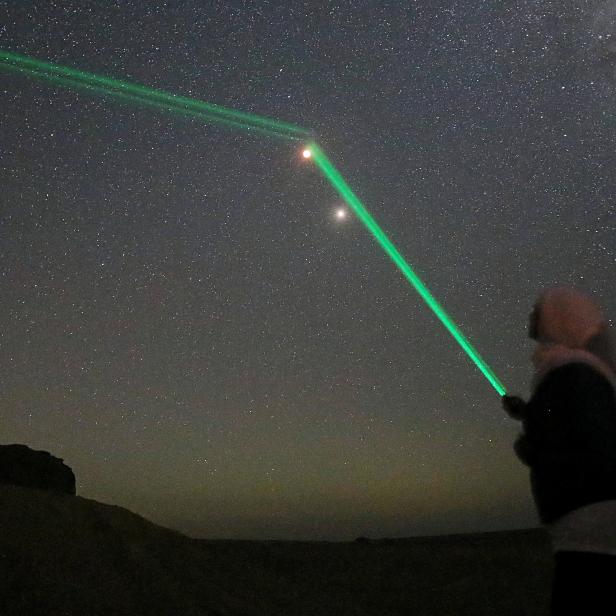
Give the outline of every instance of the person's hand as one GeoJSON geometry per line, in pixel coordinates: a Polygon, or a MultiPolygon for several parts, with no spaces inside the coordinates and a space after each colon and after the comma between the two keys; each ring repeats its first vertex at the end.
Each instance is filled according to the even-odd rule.
{"type": "Polygon", "coordinates": [[[521,420],[524,418],[526,410],[526,404],[522,398],[515,396],[510,396],[506,395],[501,398],[503,407],[506,413],[512,418],[517,420],[521,420]]]}

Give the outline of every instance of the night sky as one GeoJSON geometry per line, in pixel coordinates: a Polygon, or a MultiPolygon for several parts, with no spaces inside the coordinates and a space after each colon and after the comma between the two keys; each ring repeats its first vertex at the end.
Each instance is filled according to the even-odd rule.
{"type": "MultiPolygon", "coordinates": [[[[64,458],[76,473],[78,495],[128,508],[156,522],[202,538],[343,539],[498,530],[537,526],[526,470],[511,450],[520,426],[502,412],[499,397],[356,218],[337,219],[341,201],[297,145],[184,118],[0,71],[0,442],[22,442],[64,458]]],[[[0,48],[309,127],[376,219],[512,394],[529,395],[531,342],[526,336],[527,316],[538,293],[548,285],[572,285],[592,293],[613,318],[616,313],[616,2],[612,0],[269,2],[214,1],[122,2],[0,0],[0,48]]]]}

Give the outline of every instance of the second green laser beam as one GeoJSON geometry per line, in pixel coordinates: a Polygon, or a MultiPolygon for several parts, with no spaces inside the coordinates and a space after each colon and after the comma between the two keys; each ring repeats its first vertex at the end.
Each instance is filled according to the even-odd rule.
{"type": "Polygon", "coordinates": [[[76,81],[66,77],[8,64],[4,64],[0,59],[0,68],[19,73],[56,85],[67,87],[76,90],[96,93],[140,106],[151,107],[181,116],[198,119],[207,123],[213,123],[249,132],[291,141],[304,141],[299,137],[275,131],[259,125],[248,125],[228,118],[210,114],[199,109],[173,105],[152,98],[144,97],[122,91],[112,90],[84,81],[76,81]]]}
{"type": "Polygon", "coordinates": [[[256,130],[287,139],[304,139],[310,135],[309,131],[289,123],[235,110],[187,97],[167,93],[163,91],[46,62],[4,50],[0,50],[0,66],[73,87],[81,87],[139,102],[160,107],[194,116],[198,114],[206,116],[208,121],[231,125],[241,129],[256,130]]]}

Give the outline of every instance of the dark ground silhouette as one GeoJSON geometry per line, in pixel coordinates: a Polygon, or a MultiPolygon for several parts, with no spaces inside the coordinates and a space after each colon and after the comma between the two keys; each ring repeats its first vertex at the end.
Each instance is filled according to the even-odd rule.
{"type": "Polygon", "coordinates": [[[541,529],[425,538],[362,540],[351,542],[218,541],[193,539],[156,525],[124,509],[65,494],[12,486],[0,486],[0,602],[2,615],[56,616],[175,615],[300,616],[304,615],[367,616],[410,615],[537,616],[545,614],[549,600],[551,561],[547,537],[541,529]]]}

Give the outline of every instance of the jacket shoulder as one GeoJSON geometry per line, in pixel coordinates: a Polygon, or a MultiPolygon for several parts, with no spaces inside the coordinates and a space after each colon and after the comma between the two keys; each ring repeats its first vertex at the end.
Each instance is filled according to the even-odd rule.
{"type": "Polygon", "coordinates": [[[549,393],[553,394],[557,391],[568,398],[582,395],[586,397],[592,393],[614,394],[614,388],[606,377],[591,365],[581,362],[576,362],[557,367],[549,372],[537,387],[534,398],[549,393]]]}
{"type": "Polygon", "coordinates": [[[524,425],[526,432],[533,438],[538,438],[545,444],[556,448],[578,446],[586,447],[588,443],[610,441],[612,450],[616,441],[616,399],[613,386],[605,376],[591,366],[583,363],[572,363],[554,369],[544,379],[529,402],[527,415],[524,425]]]}

